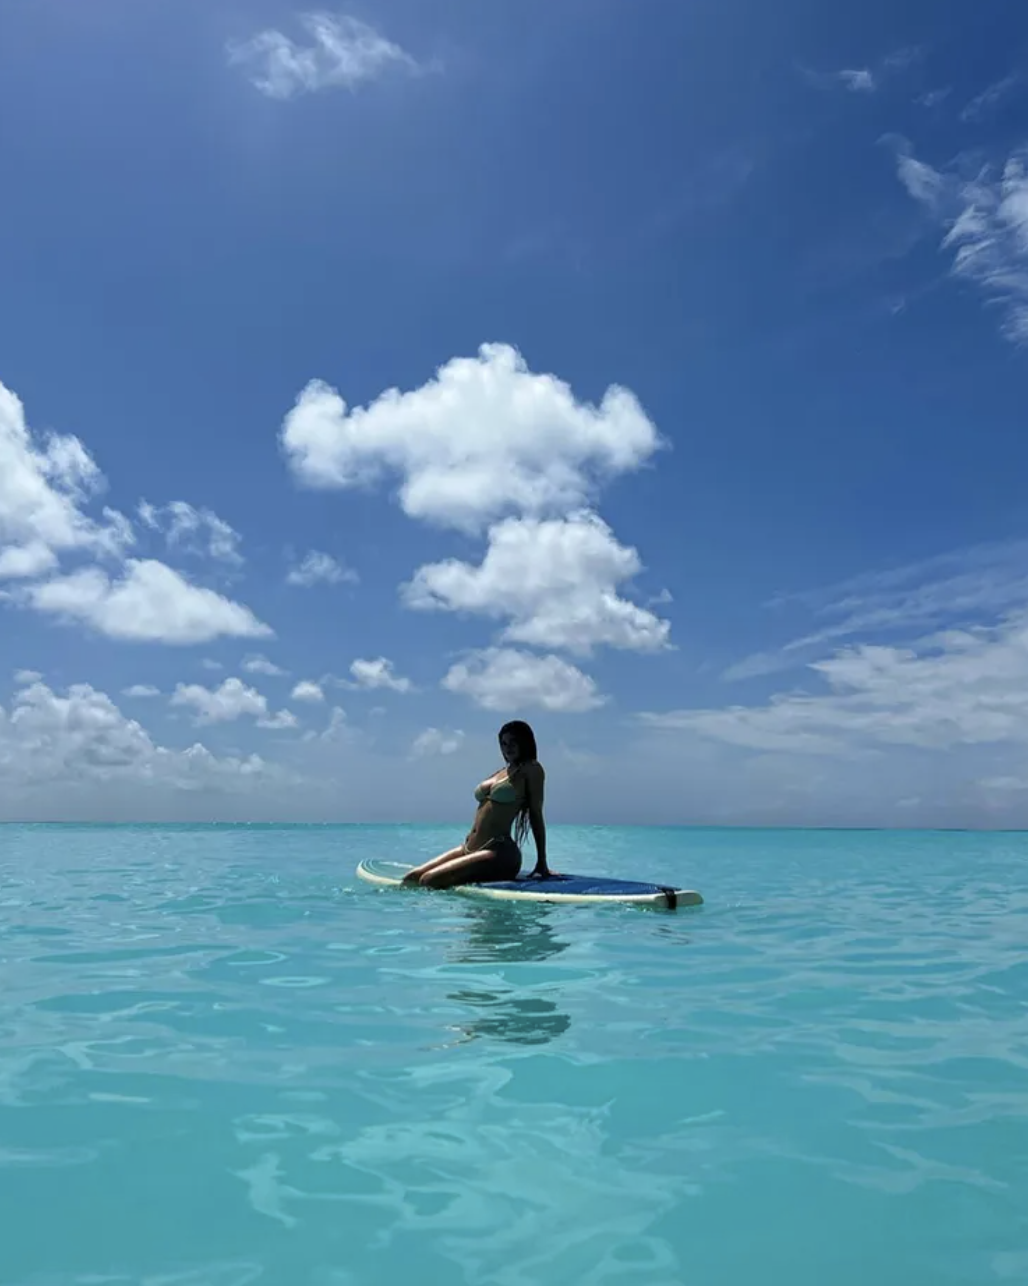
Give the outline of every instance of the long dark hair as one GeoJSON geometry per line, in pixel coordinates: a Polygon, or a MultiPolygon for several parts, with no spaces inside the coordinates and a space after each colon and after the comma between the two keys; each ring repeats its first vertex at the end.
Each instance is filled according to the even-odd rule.
{"type": "MultiPolygon", "coordinates": [[[[518,758],[511,767],[515,770],[537,760],[537,745],[534,733],[529,724],[520,720],[512,720],[503,725],[498,734],[498,740],[502,741],[504,736],[510,734],[517,742],[519,751],[518,758]]],[[[523,801],[515,817],[514,838],[519,847],[523,847],[529,828],[529,820],[528,790],[526,785],[523,801]]]]}

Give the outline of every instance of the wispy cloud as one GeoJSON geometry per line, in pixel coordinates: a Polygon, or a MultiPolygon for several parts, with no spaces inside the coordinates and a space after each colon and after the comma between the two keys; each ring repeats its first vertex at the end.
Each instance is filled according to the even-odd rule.
{"type": "Polygon", "coordinates": [[[850,92],[860,94],[875,94],[891,76],[910,67],[922,57],[922,50],[916,47],[904,47],[896,50],[879,59],[875,64],[829,72],[804,71],[807,81],[820,88],[842,88],[850,92]]]}
{"type": "Polygon", "coordinates": [[[777,694],[767,704],[646,714],[641,717],[648,725],[692,732],[702,737],[761,751],[788,751],[818,755],[857,753],[884,746],[905,746],[938,751],[971,745],[1028,744],[1028,610],[996,625],[927,636],[906,647],[859,646],[846,648],[808,667],[827,691],[777,694]]]}
{"type": "Polygon", "coordinates": [[[196,508],[187,502],[176,500],[162,507],[153,505],[143,500],[138,506],[138,516],[145,526],[152,530],[163,534],[169,546],[180,547],[188,552],[205,554],[214,559],[237,565],[244,561],[238,550],[241,537],[228,523],[209,510],[196,508]]]}
{"type": "Polygon", "coordinates": [[[300,15],[299,22],[309,38],[308,43],[299,43],[276,29],[261,31],[246,41],[231,43],[228,48],[229,63],[247,68],[252,85],[268,97],[284,100],[299,94],[334,88],[355,90],[363,84],[377,79],[391,70],[419,71],[421,66],[408,52],[368,24],[350,16],[313,12],[300,15]]]}
{"type": "Polygon", "coordinates": [[[357,584],[359,580],[357,573],[344,565],[330,555],[322,551],[310,550],[303,558],[287,575],[286,580],[288,584],[305,588],[310,588],[319,584],[333,585],[343,583],[357,584]]]}
{"type": "Polygon", "coordinates": [[[836,71],[820,72],[803,67],[800,71],[805,81],[813,87],[824,90],[835,90],[841,88],[853,93],[870,94],[875,93],[878,87],[878,81],[870,68],[849,68],[836,71]]]}
{"type": "Polygon", "coordinates": [[[918,97],[916,101],[920,105],[928,109],[933,109],[940,106],[949,97],[952,92],[952,88],[947,86],[928,91],[918,97]]]}
{"type": "Polygon", "coordinates": [[[745,188],[766,158],[757,158],[756,149],[732,147],[718,151],[700,162],[684,177],[679,190],[648,213],[638,226],[635,236],[645,240],[679,232],[683,223],[694,218],[708,218],[716,211],[731,203],[745,188]]]}
{"type": "Polygon", "coordinates": [[[753,654],[730,666],[721,677],[730,680],[740,680],[798,668],[824,653],[826,646],[862,637],[893,637],[946,627],[970,627],[978,622],[1022,609],[1028,602],[1028,541],[1009,541],[980,545],[877,572],[868,573],[816,590],[780,596],[767,605],[775,609],[807,611],[818,626],[777,649],[753,654]]]}
{"type": "Polygon", "coordinates": [[[988,87],[968,102],[961,114],[961,120],[967,123],[978,123],[985,119],[1018,89],[1022,86],[1023,80],[1019,73],[1013,72],[988,87]]]}
{"type": "Polygon", "coordinates": [[[310,730],[303,734],[302,740],[306,743],[319,742],[329,744],[352,740],[356,736],[356,731],[348,722],[346,712],[340,707],[336,706],[331,709],[327,725],[320,732],[310,730]]]}
{"type": "Polygon", "coordinates": [[[844,69],[834,74],[834,79],[850,91],[860,93],[874,93],[878,87],[878,83],[872,71],[866,67],[861,69],[844,69]]]}
{"type": "Polygon", "coordinates": [[[999,309],[1003,334],[1018,345],[1028,341],[1028,151],[1014,154],[1000,167],[985,167],[967,176],[956,169],[940,171],[913,156],[907,146],[902,144],[897,159],[898,176],[912,198],[922,204],[945,230],[940,249],[953,255],[952,273],[980,288],[989,306],[999,309]]]}

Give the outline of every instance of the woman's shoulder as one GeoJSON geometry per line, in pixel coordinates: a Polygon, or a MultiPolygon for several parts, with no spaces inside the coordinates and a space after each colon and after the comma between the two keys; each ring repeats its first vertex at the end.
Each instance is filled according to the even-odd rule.
{"type": "Polygon", "coordinates": [[[545,777],[545,771],[541,763],[536,760],[526,762],[523,766],[521,770],[526,778],[536,780],[543,780],[545,777]]]}

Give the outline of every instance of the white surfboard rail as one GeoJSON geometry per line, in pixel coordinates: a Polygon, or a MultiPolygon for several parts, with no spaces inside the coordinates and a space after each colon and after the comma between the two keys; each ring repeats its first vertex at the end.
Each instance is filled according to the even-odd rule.
{"type": "MultiPolygon", "coordinates": [[[[607,880],[601,877],[561,876],[550,880],[526,880],[458,885],[446,890],[463,896],[493,900],[564,904],[625,905],[671,908],[701,906],[704,900],[698,891],[635,881],[607,880]],[[575,885],[595,886],[596,891],[579,891],[575,885]],[[609,885],[608,891],[603,891],[603,884],[609,885]]],[[[403,876],[413,865],[385,860],[367,859],[358,864],[356,874],[367,883],[381,887],[414,887],[402,885],[403,876]]]]}

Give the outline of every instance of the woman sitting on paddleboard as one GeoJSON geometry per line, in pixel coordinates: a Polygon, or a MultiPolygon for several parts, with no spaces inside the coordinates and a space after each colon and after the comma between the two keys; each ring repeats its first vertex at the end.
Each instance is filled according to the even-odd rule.
{"type": "Polygon", "coordinates": [[[504,725],[499,734],[499,744],[506,766],[481,783],[474,792],[478,805],[472,828],[463,844],[408,872],[403,881],[437,889],[463,884],[514,880],[520,872],[522,861],[521,847],[530,828],[535,844],[538,859],[531,875],[540,879],[550,876],[546,858],[546,834],[543,810],[545,772],[538,761],[535,737],[530,725],[522,721],[513,721],[504,725]]]}

